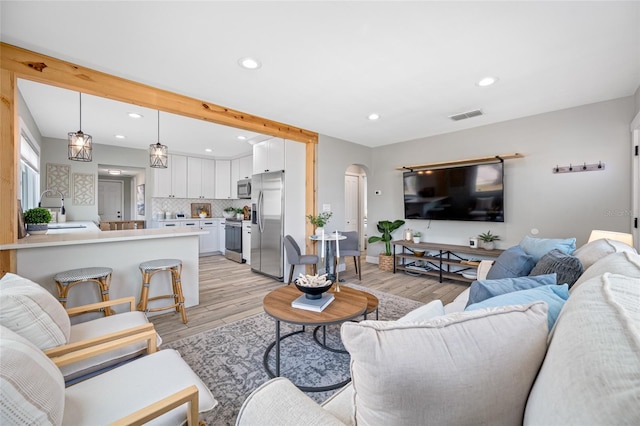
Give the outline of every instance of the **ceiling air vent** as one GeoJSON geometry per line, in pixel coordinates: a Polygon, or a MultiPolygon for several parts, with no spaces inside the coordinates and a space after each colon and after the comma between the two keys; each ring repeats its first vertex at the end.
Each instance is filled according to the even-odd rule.
{"type": "Polygon", "coordinates": [[[471,110],[473,111],[469,111],[461,113],[455,114],[448,117],[454,121],[458,121],[478,116],[483,115],[482,111],[480,110],[471,110]]]}

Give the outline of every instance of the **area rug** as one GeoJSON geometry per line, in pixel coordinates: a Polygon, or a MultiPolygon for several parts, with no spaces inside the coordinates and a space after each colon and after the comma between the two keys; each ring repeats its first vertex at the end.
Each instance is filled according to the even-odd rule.
{"type": "MultiPolygon", "coordinates": [[[[264,312],[202,333],[167,344],[162,347],[176,349],[209,388],[219,403],[213,410],[205,415],[203,419],[210,426],[235,424],[236,417],[243,402],[251,392],[269,379],[263,365],[263,356],[267,347],[275,339],[275,321],[264,312]]],[[[306,331],[281,341],[281,376],[287,377],[295,384],[305,386],[323,386],[341,382],[349,377],[349,355],[331,352],[320,347],[313,338],[313,328],[307,327],[306,331]]],[[[384,320],[395,320],[423,303],[369,289],[353,284],[346,285],[369,292],[379,298],[379,319],[384,320]]],[[[327,327],[327,345],[333,348],[342,348],[338,326],[327,327]]],[[[305,393],[318,402],[322,402],[336,391],[311,392],[305,393]]],[[[301,329],[281,322],[281,334],[301,329]]],[[[275,350],[269,356],[269,366],[275,372],[275,350]]],[[[368,319],[375,319],[375,314],[370,314],[368,319]]]]}

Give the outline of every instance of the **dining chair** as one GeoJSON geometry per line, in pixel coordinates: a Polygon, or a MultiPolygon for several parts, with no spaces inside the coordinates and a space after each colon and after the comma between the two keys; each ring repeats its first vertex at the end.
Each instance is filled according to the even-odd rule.
{"type": "Polygon", "coordinates": [[[290,235],[286,235],[284,241],[284,246],[286,251],[288,263],[291,265],[290,270],[288,284],[292,283],[295,266],[300,265],[313,265],[314,274],[317,273],[317,264],[319,261],[318,255],[302,255],[299,247],[294,238],[290,235]]]}
{"type": "MultiPolygon", "coordinates": [[[[354,263],[356,271],[360,281],[361,279],[361,252],[359,246],[359,239],[358,232],[354,231],[344,231],[341,235],[348,237],[344,240],[340,240],[339,244],[341,257],[345,258],[350,257],[354,257],[354,263]]],[[[345,261],[345,268],[346,266],[346,259],[345,261]]]]}

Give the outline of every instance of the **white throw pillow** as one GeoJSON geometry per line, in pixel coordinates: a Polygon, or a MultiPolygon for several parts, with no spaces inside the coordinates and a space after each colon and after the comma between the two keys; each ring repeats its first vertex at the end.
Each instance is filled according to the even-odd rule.
{"type": "Polygon", "coordinates": [[[525,414],[524,425],[640,425],[640,279],[606,273],[586,281],[572,293],[559,316],[545,359],[530,395],[525,414]]]}
{"type": "Polygon", "coordinates": [[[571,295],[582,283],[608,272],[636,278],[640,278],[640,255],[628,251],[626,252],[621,252],[608,255],[596,262],[584,272],[581,276],[575,283],[570,290],[571,295]]]}
{"type": "Polygon", "coordinates": [[[435,317],[445,315],[444,308],[441,300],[437,299],[426,304],[420,307],[413,310],[397,320],[403,322],[413,322],[426,321],[435,317]]]}
{"type": "Polygon", "coordinates": [[[0,326],[0,395],[0,423],[18,425],[43,425],[47,424],[58,425],[62,423],[65,400],[64,380],[58,368],[43,352],[26,339],[5,327],[0,326]]]}
{"type": "Polygon", "coordinates": [[[637,253],[635,249],[626,244],[619,241],[606,239],[597,239],[582,246],[574,252],[574,256],[578,258],[582,264],[585,270],[601,259],[610,254],[621,252],[637,253]]]}
{"type": "Polygon", "coordinates": [[[42,350],[63,345],[69,342],[70,332],[70,320],[65,310],[56,298],[41,286],[27,279],[8,272],[0,281],[0,325],[5,326],[28,340],[42,350]]]}
{"type": "Polygon", "coordinates": [[[464,425],[479,424],[502,425],[521,425],[528,395],[545,354],[548,331],[546,303],[537,302],[532,304],[489,308],[477,311],[456,313],[419,323],[376,321],[343,324],[341,330],[343,343],[351,356],[351,370],[353,387],[355,392],[355,420],[358,425],[464,425]]]}

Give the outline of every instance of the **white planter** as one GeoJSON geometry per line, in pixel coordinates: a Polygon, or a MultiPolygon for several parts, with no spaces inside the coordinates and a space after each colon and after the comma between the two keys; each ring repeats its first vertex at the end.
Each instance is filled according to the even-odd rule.
{"type": "Polygon", "coordinates": [[[486,250],[493,250],[495,247],[495,243],[494,241],[488,242],[484,242],[484,240],[481,244],[481,248],[482,248],[486,250]]]}
{"type": "Polygon", "coordinates": [[[315,230],[315,235],[319,236],[322,235],[324,228],[322,227],[317,227],[315,230]]]}
{"type": "Polygon", "coordinates": [[[414,235],[413,240],[413,242],[416,243],[420,243],[421,237],[415,237],[414,235]]]}

